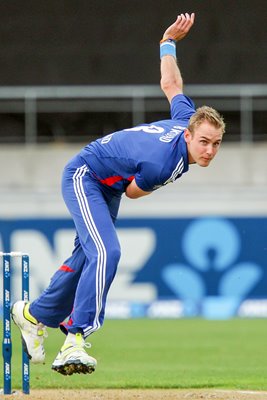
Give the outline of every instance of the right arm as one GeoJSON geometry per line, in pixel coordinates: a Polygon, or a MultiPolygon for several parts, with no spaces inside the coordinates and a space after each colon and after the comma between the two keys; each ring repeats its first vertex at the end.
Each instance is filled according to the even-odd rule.
{"type": "Polygon", "coordinates": [[[144,191],[137,186],[135,179],[133,179],[131,183],[127,186],[126,191],[125,193],[128,198],[135,199],[145,196],[150,194],[151,192],[144,191]]]}
{"type": "MultiPolygon", "coordinates": [[[[183,82],[180,70],[176,62],[176,58],[171,55],[164,55],[161,59],[161,88],[170,102],[175,95],[183,93],[183,82]]],[[[193,13],[190,15],[187,13],[178,15],[176,21],[165,31],[163,36],[162,41],[169,39],[171,39],[175,41],[179,41],[184,38],[191,28],[194,22],[195,14],[193,13]]]]}

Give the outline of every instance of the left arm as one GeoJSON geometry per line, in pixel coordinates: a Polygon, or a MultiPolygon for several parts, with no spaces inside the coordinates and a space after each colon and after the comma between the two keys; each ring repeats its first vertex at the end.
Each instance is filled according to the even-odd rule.
{"type": "MultiPolygon", "coordinates": [[[[181,74],[176,61],[176,58],[171,55],[165,55],[161,60],[161,87],[170,103],[174,96],[180,93],[183,93],[183,84],[181,74]]],[[[178,41],[182,39],[188,32],[192,26],[194,22],[194,13],[190,15],[186,13],[186,14],[179,14],[176,20],[165,32],[163,36],[163,41],[169,38],[173,39],[174,41],[178,41]]],[[[152,192],[142,190],[137,184],[134,178],[131,183],[127,187],[125,193],[128,198],[135,199],[151,194],[152,192]]]]}
{"type": "MultiPolygon", "coordinates": [[[[180,70],[177,64],[176,59],[177,58],[172,55],[165,54],[161,59],[161,87],[167,98],[170,102],[175,95],[183,93],[183,82],[180,70]]],[[[191,28],[194,22],[195,14],[193,13],[190,15],[187,13],[178,15],[176,21],[164,32],[163,37],[161,42],[165,42],[166,40],[171,39],[176,42],[182,40],[187,34],[191,28]]]]}

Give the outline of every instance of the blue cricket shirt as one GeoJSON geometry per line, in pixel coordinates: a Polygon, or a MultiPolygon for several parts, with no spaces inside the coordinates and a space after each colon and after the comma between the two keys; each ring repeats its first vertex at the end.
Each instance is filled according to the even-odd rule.
{"type": "Polygon", "coordinates": [[[96,140],[89,144],[81,151],[80,155],[88,166],[91,174],[103,184],[108,186],[120,192],[124,192],[128,184],[135,178],[138,187],[145,191],[153,191],[166,184],[173,182],[189,169],[187,147],[185,142],[183,133],[192,114],[195,113],[195,106],[191,99],[183,94],[179,94],[172,99],[171,106],[171,119],[157,121],[150,124],[143,124],[136,127],[115,132],[96,140]]]}

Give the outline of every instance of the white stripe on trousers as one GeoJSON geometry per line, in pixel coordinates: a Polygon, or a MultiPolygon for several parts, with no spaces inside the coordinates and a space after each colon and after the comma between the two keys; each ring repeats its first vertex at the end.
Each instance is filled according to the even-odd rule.
{"type": "Polygon", "coordinates": [[[102,307],[102,300],[105,286],[106,268],[106,260],[107,260],[105,247],[101,237],[94,222],[84,190],[83,185],[83,177],[87,172],[89,168],[85,165],[81,166],[83,167],[78,168],[73,176],[73,183],[74,189],[79,205],[83,220],[87,228],[88,232],[94,243],[96,247],[98,255],[97,259],[96,274],[96,311],[94,321],[92,326],[90,326],[84,330],[84,335],[86,338],[88,336],[93,332],[100,328],[100,324],[99,317],[102,307]]]}

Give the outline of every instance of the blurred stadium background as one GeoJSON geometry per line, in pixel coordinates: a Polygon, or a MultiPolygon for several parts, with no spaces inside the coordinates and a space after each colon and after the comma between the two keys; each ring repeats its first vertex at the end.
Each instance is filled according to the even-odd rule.
{"type": "MultiPolygon", "coordinates": [[[[95,138],[119,129],[168,117],[170,108],[159,88],[159,58],[158,43],[164,30],[180,12],[196,12],[196,23],[189,36],[176,47],[185,85],[185,93],[191,96],[197,105],[208,104],[218,109],[225,117],[227,130],[222,148],[214,163],[207,170],[191,166],[192,172],[175,184],[138,201],[124,200],[117,226],[123,253],[118,274],[112,289],[107,313],[109,317],[164,317],[175,318],[201,316],[206,318],[267,317],[267,117],[267,89],[266,20],[267,4],[265,0],[207,1],[134,0],[94,1],[23,1],[0,2],[0,167],[1,171],[0,212],[0,250],[29,251],[32,262],[31,298],[35,297],[47,284],[51,275],[71,251],[74,231],[60,193],[60,178],[65,162],[84,145],[95,138]]],[[[18,269],[13,280],[14,292],[19,293],[18,269]]]]}

